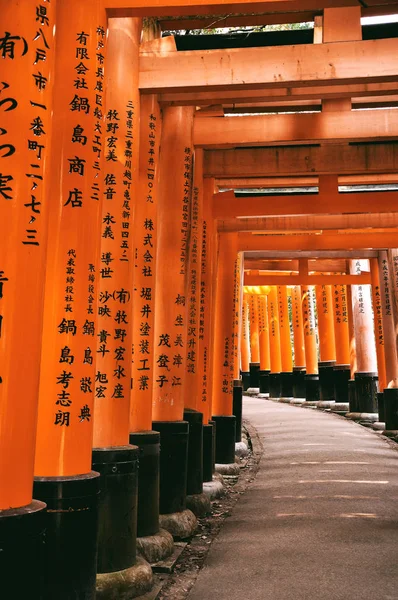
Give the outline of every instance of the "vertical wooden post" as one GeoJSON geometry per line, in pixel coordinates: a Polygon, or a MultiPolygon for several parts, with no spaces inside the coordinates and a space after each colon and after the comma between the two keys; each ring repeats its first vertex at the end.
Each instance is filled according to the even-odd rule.
{"type": "Polygon", "coordinates": [[[375,340],[377,364],[378,381],[379,389],[383,391],[386,386],[387,388],[386,379],[385,344],[384,330],[383,326],[380,281],[380,276],[378,262],[378,258],[370,259],[371,278],[372,280],[371,290],[372,296],[373,316],[374,334],[375,340]]]}
{"type": "Polygon", "coordinates": [[[40,345],[42,330],[47,231],[50,200],[48,186],[50,174],[52,97],[54,57],[54,33],[56,2],[42,6],[32,0],[23,2],[1,0],[0,50],[1,70],[0,97],[1,134],[0,153],[0,443],[0,537],[2,573],[0,595],[35,599],[42,598],[41,581],[46,566],[42,556],[44,528],[43,524],[45,503],[32,499],[33,477],[40,364],[40,345]]]}
{"type": "Polygon", "coordinates": [[[306,362],[305,353],[304,332],[302,308],[302,297],[301,286],[294,286],[292,289],[292,317],[294,341],[294,357],[293,380],[293,395],[297,398],[305,398],[305,386],[306,362]]]}
{"type": "Polygon", "coordinates": [[[333,292],[334,324],[336,353],[336,364],[334,367],[334,398],[337,403],[348,403],[348,382],[351,376],[350,369],[350,343],[349,330],[348,299],[347,286],[343,285],[333,285],[333,292]]]}
{"type": "Polygon", "coordinates": [[[270,361],[270,338],[268,316],[268,300],[267,295],[259,294],[258,296],[259,310],[259,334],[260,356],[260,365],[259,382],[260,394],[269,394],[269,376],[271,368],[270,361]]]}
{"type": "MultiPolygon", "coordinates": [[[[354,416],[362,413],[361,418],[364,419],[364,414],[368,414],[370,420],[375,420],[377,411],[377,362],[375,342],[373,326],[373,318],[371,298],[371,291],[369,285],[356,285],[351,286],[352,292],[352,304],[357,363],[357,371],[355,374],[355,405],[353,410],[350,404],[350,411],[354,416]]],[[[350,261],[350,270],[351,274],[359,274],[364,270],[369,269],[368,261],[364,260],[350,261]]]]}
{"type": "Polygon", "coordinates": [[[385,356],[386,379],[383,386],[379,379],[379,390],[382,391],[386,388],[398,388],[398,366],[396,340],[396,332],[394,318],[394,301],[395,292],[392,279],[391,264],[389,260],[387,251],[380,251],[378,259],[381,308],[382,310],[383,333],[385,356]]]}
{"type": "Polygon", "coordinates": [[[213,403],[213,419],[216,423],[216,463],[234,464],[235,448],[235,418],[232,413],[233,406],[232,402],[234,371],[234,358],[233,353],[235,312],[234,293],[234,284],[236,268],[237,244],[237,233],[224,233],[220,235],[216,277],[216,288],[214,338],[213,403]]]}
{"type": "Polygon", "coordinates": [[[91,471],[96,344],[96,314],[98,286],[97,262],[100,242],[102,196],[101,157],[104,151],[105,111],[104,82],[105,70],[106,18],[97,1],[89,0],[83,4],[77,0],[57,3],[56,49],[53,126],[57,136],[53,139],[50,190],[52,200],[50,210],[41,365],[38,424],[35,465],[35,495],[48,503],[46,555],[47,565],[46,589],[49,597],[63,599],[78,593],[81,598],[90,598],[95,594],[97,523],[99,474],[91,471]],[[73,497],[74,513],[68,512],[73,497]]]}
{"type": "Polygon", "coordinates": [[[203,478],[205,482],[211,481],[214,468],[215,444],[215,425],[210,421],[212,413],[212,375],[213,369],[212,352],[214,332],[213,324],[215,279],[214,275],[217,244],[217,237],[215,229],[215,224],[212,214],[212,204],[215,187],[214,178],[205,178],[203,182],[203,224],[201,254],[200,314],[199,327],[199,371],[201,375],[201,411],[203,415],[203,478]]]}
{"type": "Polygon", "coordinates": [[[389,330],[389,344],[388,361],[385,366],[388,368],[388,386],[383,393],[383,403],[385,422],[385,427],[387,432],[392,431],[391,435],[395,436],[398,429],[398,385],[397,366],[398,344],[398,249],[388,249],[387,256],[383,253],[383,260],[387,260],[388,268],[391,284],[389,302],[385,293],[385,312],[389,319],[389,326],[393,331],[393,335],[389,330]],[[395,341],[395,362],[394,359],[393,344],[395,341]],[[393,322],[393,327],[391,327],[391,315],[393,322]]]}
{"type": "Polygon", "coordinates": [[[302,304],[303,316],[304,336],[306,363],[305,390],[307,401],[316,403],[319,399],[319,386],[318,363],[318,357],[316,335],[315,304],[315,290],[314,286],[302,286],[302,304]]]}
{"type": "Polygon", "coordinates": [[[180,512],[185,509],[186,498],[188,425],[183,419],[183,380],[187,354],[187,321],[186,282],[188,267],[188,251],[193,159],[192,133],[194,109],[190,107],[169,107],[163,113],[159,175],[158,231],[156,261],[155,311],[154,334],[153,401],[153,429],[160,432],[162,451],[160,461],[160,514],[180,512]]]}
{"type": "Polygon", "coordinates": [[[279,321],[281,344],[281,364],[282,368],[281,375],[281,396],[285,398],[293,398],[293,363],[292,352],[291,335],[289,314],[288,301],[287,286],[278,286],[278,297],[279,321]]]}
{"type": "Polygon", "coordinates": [[[250,324],[249,319],[250,305],[249,294],[244,293],[242,311],[242,327],[241,350],[241,365],[243,388],[246,391],[250,386],[250,324]]]}
{"type": "Polygon", "coordinates": [[[278,300],[278,292],[276,286],[270,286],[270,290],[268,296],[268,315],[269,327],[270,349],[270,364],[269,387],[269,393],[270,397],[279,398],[281,395],[280,374],[282,370],[281,353],[281,345],[279,321],[278,300]]]}
{"type": "Polygon", "coordinates": [[[332,287],[328,285],[321,286],[316,286],[316,297],[318,321],[319,346],[320,354],[319,372],[320,392],[320,400],[328,402],[334,401],[334,373],[333,369],[336,361],[336,350],[334,325],[332,287]]]}
{"type": "Polygon", "coordinates": [[[251,358],[250,367],[250,388],[257,390],[259,387],[260,354],[259,343],[259,318],[257,297],[257,293],[251,293],[249,298],[250,318],[250,354],[251,358]]]}

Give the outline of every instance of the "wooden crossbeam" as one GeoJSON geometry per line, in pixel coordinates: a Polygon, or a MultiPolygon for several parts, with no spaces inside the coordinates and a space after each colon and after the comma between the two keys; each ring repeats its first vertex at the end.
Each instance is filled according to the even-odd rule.
{"type": "Polygon", "coordinates": [[[238,247],[239,251],[268,251],[289,250],[293,251],[340,250],[369,249],[379,249],[394,248],[398,247],[398,233],[366,233],[344,234],[302,235],[304,234],[292,235],[256,235],[248,233],[238,233],[238,247]]]}
{"type": "MultiPolygon", "coordinates": [[[[191,15],[204,15],[238,13],[266,12],[273,13],[277,12],[281,13],[288,12],[320,11],[324,8],[331,8],[353,6],[358,3],[354,0],[100,0],[110,16],[124,17],[129,16],[154,16],[152,17],[191,15]]],[[[392,4],[391,0],[377,0],[377,4],[382,6],[392,4]]]]}
{"type": "Polygon", "coordinates": [[[306,195],[306,194],[275,196],[254,196],[236,197],[233,191],[214,193],[213,200],[213,216],[217,219],[226,219],[236,217],[261,217],[273,215],[277,216],[288,215],[310,215],[354,213],[386,213],[398,211],[398,191],[382,191],[347,193],[331,192],[306,195]]]}
{"type": "Polygon", "coordinates": [[[280,87],[266,89],[238,90],[230,91],[227,87],[217,91],[187,92],[166,92],[159,95],[159,102],[163,105],[183,105],[206,106],[213,104],[221,104],[230,105],[234,103],[241,104],[245,103],[266,102],[280,103],[286,100],[308,102],[314,100],[319,101],[325,99],[331,99],[347,97],[352,98],[358,97],[363,98],[384,95],[395,95],[397,91],[397,81],[379,83],[332,85],[314,85],[294,88],[280,87]]]}
{"type": "Polygon", "coordinates": [[[291,286],[300,285],[362,285],[371,284],[371,277],[370,273],[363,273],[360,275],[306,275],[273,276],[268,274],[251,275],[245,274],[244,279],[244,285],[256,286],[269,285],[287,285],[291,286]]]}
{"type": "Polygon", "coordinates": [[[208,151],[204,152],[204,173],[206,177],[248,177],[312,175],[334,173],[341,174],[398,173],[398,143],[379,144],[348,145],[328,144],[323,146],[301,147],[287,147],[239,149],[208,151]]]}
{"type": "Polygon", "coordinates": [[[244,48],[224,50],[174,52],[157,55],[142,56],[140,62],[139,88],[145,93],[158,93],[168,91],[193,91],[214,90],[226,88],[233,90],[285,87],[300,87],[308,85],[321,85],[363,83],[379,83],[398,79],[398,62],[395,58],[398,54],[398,38],[365,41],[341,42],[326,44],[307,44],[291,46],[244,48]]]}
{"type": "Polygon", "coordinates": [[[319,143],[323,141],[328,141],[336,143],[346,141],[367,141],[398,140],[398,111],[393,109],[382,110],[325,112],[312,114],[287,114],[233,117],[204,117],[194,121],[194,142],[196,146],[209,148],[213,147],[266,146],[277,144],[312,143],[319,143]]]}

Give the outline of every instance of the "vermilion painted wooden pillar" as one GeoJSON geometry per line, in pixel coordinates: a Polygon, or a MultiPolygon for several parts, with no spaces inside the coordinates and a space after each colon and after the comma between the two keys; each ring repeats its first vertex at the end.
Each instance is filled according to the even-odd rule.
{"type": "Polygon", "coordinates": [[[281,364],[282,368],[281,375],[281,396],[287,398],[293,398],[293,362],[290,324],[289,313],[287,286],[278,286],[278,299],[279,321],[281,344],[281,364]]]}
{"type": "Polygon", "coordinates": [[[242,426],[243,390],[243,386],[240,373],[240,342],[242,330],[243,279],[244,275],[243,256],[243,252],[238,252],[235,259],[233,303],[234,303],[233,322],[233,341],[232,346],[233,374],[234,378],[233,383],[233,414],[236,418],[235,439],[237,443],[241,442],[242,426]]]}
{"type": "Polygon", "coordinates": [[[319,399],[319,386],[318,363],[318,356],[316,336],[315,303],[315,290],[314,286],[306,286],[302,285],[302,306],[303,314],[304,336],[306,363],[306,370],[305,385],[306,401],[317,402],[319,399]]]}
{"type": "Polygon", "coordinates": [[[129,425],[131,374],[133,272],[135,260],[133,233],[134,208],[137,203],[138,190],[139,122],[138,62],[142,23],[140,18],[109,19],[108,43],[107,47],[106,96],[104,175],[104,200],[102,210],[101,245],[97,270],[99,291],[94,411],[93,470],[101,472],[101,490],[99,517],[98,574],[98,584],[103,595],[114,587],[121,571],[127,581],[133,574],[136,557],[138,478],[138,447],[129,445],[129,425]],[[120,473],[117,479],[113,476],[115,472],[120,473]]]}
{"type": "MultiPolygon", "coordinates": [[[[385,364],[388,369],[387,374],[388,386],[383,393],[383,402],[385,426],[387,432],[391,431],[394,437],[398,427],[398,391],[397,360],[395,356],[395,362],[393,365],[394,356],[391,345],[392,340],[389,337],[389,343],[388,362],[385,364]]],[[[391,307],[394,325],[393,329],[394,333],[396,354],[398,354],[398,250],[396,248],[388,250],[387,257],[383,253],[383,260],[387,259],[388,266],[391,284],[390,307],[390,311],[387,311],[388,303],[387,297],[385,297],[385,312],[391,312],[391,307]]]]}
{"type": "Polygon", "coordinates": [[[382,390],[386,387],[386,373],[385,350],[385,343],[382,313],[382,308],[380,282],[380,275],[379,271],[378,260],[375,258],[370,260],[370,264],[372,284],[371,288],[372,296],[374,335],[375,339],[377,363],[378,381],[379,389],[382,390]]]}
{"type": "Polygon", "coordinates": [[[42,555],[45,503],[32,499],[33,476],[40,363],[40,344],[42,329],[48,213],[50,202],[48,187],[50,175],[52,94],[54,58],[54,33],[56,2],[40,6],[33,0],[23,2],[1,0],[0,51],[1,68],[0,99],[1,134],[0,141],[0,419],[0,520],[1,573],[0,595],[37,600],[42,597],[41,582],[45,566],[42,555]]]}
{"type": "Polygon", "coordinates": [[[250,388],[257,389],[259,385],[258,375],[260,367],[259,333],[259,320],[257,296],[257,293],[251,293],[249,297],[249,307],[250,329],[250,354],[251,358],[250,367],[250,388]]]}
{"type": "Polygon", "coordinates": [[[296,398],[305,398],[305,386],[306,362],[305,353],[304,332],[302,308],[302,297],[301,286],[294,286],[292,289],[292,318],[294,342],[294,366],[293,370],[294,386],[293,391],[296,398]]]}
{"type": "Polygon", "coordinates": [[[234,356],[233,351],[235,315],[236,309],[234,299],[234,291],[236,272],[237,242],[237,233],[224,233],[220,235],[216,277],[216,287],[213,358],[213,401],[212,405],[213,419],[216,423],[216,463],[234,464],[235,446],[235,418],[232,413],[233,405],[234,356]]]}
{"type": "MultiPolygon", "coordinates": [[[[369,285],[355,285],[351,286],[352,292],[352,300],[353,318],[356,347],[357,370],[355,374],[355,396],[354,407],[350,406],[350,413],[359,413],[375,415],[377,412],[377,362],[375,342],[373,326],[373,320],[371,296],[371,290],[369,285]]],[[[353,274],[358,274],[365,270],[369,270],[368,261],[362,260],[350,261],[350,272],[353,274]]]]}
{"type": "Polygon", "coordinates": [[[97,351],[97,306],[98,278],[97,261],[99,253],[103,191],[102,187],[101,158],[104,152],[105,112],[105,97],[104,93],[106,30],[105,13],[95,0],[82,3],[76,0],[57,3],[56,51],[53,124],[56,135],[53,140],[50,189],[52,201],[50,210],[39,402],[39,410],[35,466],[35,495],[48,503],[46,555],[47,565],[46,597],[63,599],[78,594],[82,599],[92,598],[95,592],[96,570],[97,514],[99,486],[99,475],[91,470],[93,423],[93,405],[96,381],[95,362],[97,351]],[[68,512],[71,505],[75,510],[68,512]]]}
{"type": "Polygon", "coordinates": [[[332,286],[328,285],[316,286],[316,296],[318,323],[319,344],[320,356],[319,370],[320,392],[320,400],[329,402],[334,400],[334,384],[333,369],[336,359],[336,350],[334,326],[332,286]]]}
{"type": "Polygon", "coordinates": [[[201,389],[200,402],[203,415],[203,478],[204,482],[211,481],[214,468],[215,444],[215,425],[211,422],[212,408],[212,378],[213,366],[212,355],[214,331],[213,323],[214,307],[215,272],[217,243],[216,228],[212,213],[212,205],[215,188],[215,181],[211,178],[204,178],[203,183],[203,226],[201,248],[201,272],[200,295],[199,344],[199,371],[201,375],[201,389]]]}
{"type": "Polygon", "coordinates": [[[259,335],[260,357],[260,363],[259,386],[261,395],[269,393],[269,376],[271,368],[270,361],[270,338],[268,316],[268,300],[267,295],[262,294],[257,296],[259,308],[258,307],[259,315],[259,335]]]}
{"type": "Polygon", "coordinates": [[[394,292],[392,279],[391,264],[388,258],[387,251],[380,251],[378,259],[380,295],[382,315],[384,347],[385,361],[386,379],[384,385],[379,381],[379,390],[383,391],[386,387],[391,388],[398,388],[398,366],[396,342],[396,337],[394,321],[394,292]]]}
{"type": "Polygon", "coordinates": [[[249,313],[250,309],[249,304],[249,295],[244,292],[242,311],[242,327],[241,350],[241,368],[243,385],[243,389],[246,390],[250,387],[250,379],[249,381],[250,373],[250,330],[249,313]]]}
{"type": "Polygon", "coordinates": [[[188,273],[188,254],[193,158],[192,136],[194,108],[188,107],[171,107],[164,110],[161,143],[159,171],[159,187],[156,266],[154,341],[153,394],[153,429],[160,432],[162,449],[160,465],[160,510],[161,514],[180,512],[185,509],[186,498],[188,423],[183,418],[184,405],[182,392],[184,373],[186,368],[188,320],[186,293],[186,281],[188,273]]]}
{"type": "MultiPolygon", "coordinates": [[[[201,251],[203,227],[203,150],[199,149],[195,151],[194,163],[193,186],[190,215],[189,253],[185,295],[187,307],[187,338],[186,361],[183,382],[184,418],[189,424],[187,491],[188,496],[202,494],[203,490],[203,416],[201,408],[202,374],[200,367],[200,351],[199,328],[201,281],[201,251]]],[[[192,499],[188,497],[188,508],[192,499]]]]}
{"type": "Polygon", "coordinates": [[[334,285],[332,289],[333,293],[334,323],[336,354],[336,364],[334,368],[334,398],[337,403],[348,402],[348,382],[351,376],[350,367],[350,347],[349,324],[347,286],[343,285],[334,285]]]}
{"type": "Polygon", "coordinates": [[[268,296],[268,316],[269,328],[270,350],[270,364],[269,387],[269,393],[270,397],[279,398],[281,394],[280,375],[282,369],[281,354],[281,344],[279,322],[278,299],[277,286],[271,286],[268,296]]]}

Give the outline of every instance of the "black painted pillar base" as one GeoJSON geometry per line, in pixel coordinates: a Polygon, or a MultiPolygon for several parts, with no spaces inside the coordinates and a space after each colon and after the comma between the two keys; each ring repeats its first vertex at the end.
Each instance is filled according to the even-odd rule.
{"type": "Polygon", "coordinates": [[[357,372],[354,376],[356,393],[356,399],[359,413],[378,413],[377,396],[377,384],[378,380],[377,373],[369,372],[357,372]]]}
{"type": "Polygon", "coordinates": [[[281,396],[281,382],[280,373],[272,373],[272,371],[269,375],[269,397],[272,398],[280,398],[281,396]]]}
{"type": "Polygon", "coordinates": [[[112,573],[130,568],[136,563],[136,557],[138,482],[138,466],[139,448],[135,446],[124,446],[120,447],[94,448],[92,455],[92,468],[100,473],[99,520],[97,573],[112,573]]]}
{"type": "Polygon", "coordinates": [[[100,485],[100,474],[92,471],[86,474],[67,477],[37,477],[34,481],[34,496],[47,504],[47,512],[45,516],[46,532],[45,555],[44,561],[45,573],[43,600],[69,600],[74,597],[83,600],[94,600],[96,595],[97,549],[98,517],[98,509],[100,485]]]}
{"type": "Polygon", "coordinates": [[[385,414],[384,397],[384,393],[382,392],[378,392],[377,394],[378,408],[378,421],[381,423],[385,423],[385,414]]]}
{"type": "Polygon", "coordinates": [[[359,411],[357,399],[356,394],[356,387],[355,380],[353,379],[349,379],[348,384],[348,394],[349,412],[352,413],[358,413],[359,411]]]}
{"type": "Polygon", "coordinates": [[[215,428],[210,421],[207,425],[203,425],[203,482],[207,482],[212,481],[213,471],[214,473],[215,443],[215,428]]]}
{"type": "Polygon", "coordinates": [[[293,372],[281,372],[280,375],[281,397],[284,398],[288,398],[293,397],[293,372]]]}
{"type": "Polygon", "coordinates": [[[398,388],[386,388],[383,393],[384,397],[384,411],[386,431],[398,431],[398,388]]]}
{"type": "Polygon", "coordinates": [[[320,401],[330,401],[335,400],[334,393],[334,371],[335,361],[322,361],[318,363],[319,378],[320,396],[320,401]]]}
{"type": "Polygon", "coordinates": [[[234,380],[233,385],[233,414],[236,418],[236,422],[235,441],[240,442],[242,438],[241,436],[242,432],[242,398],[243,394],[242,381],[240,380],[234,380]]]}
{"type": "Polygon", "coordinates": [[[260,363],[250,363],[250,388],[259,388],[259,379],[260,363]]]}
{"type": "Polygon", "coordinates": [[[318,402],[320,399],[320,389],[319,378],[318,374],[306,374],[304,380],[305,378],[305,396],[306,402],[318,402]]]}
{"type": "Polygon", "coordinates": [[[183,511],[186,507],[187,470],[188,460],[188,438],[189,424],[185,421],[153,421],[153,430],[160,432],[160,476],[159,509],[160,514],[169,514],[183,511]]]}
{"type": "Polygon", "coordinates": [[[241,372],[241,375],[243,387],[243,391],[247,391],[249,389],[250,385],[250,372],[241,372]]]}
{"type": "Polygon", "coordinates": [[[236,435],[235,431],[236,427],[236,420],[235,416],[218,416],[216,415],[211,418],[216,424],[216,435],[215,458],[216,464],[230,464],[235,463],[235,439],[236,435]]]}
{"type": "Polygon", "coordinates": [[[188,449],[187,485],[187,495],[201,494],[203,491],[203,415],[198,411],[190,409],[185,409],[183,417],[189,424],[188,449]]]}
{"type": "Polygon", "coordinates": [[[294,398],[305,398],[305,379],[306,371],[305,367],[298,366],[293,368],[293,394],[294,398]]]}
{"type": "Polygon", "coordinates": [[[350,366],[342,364],[343,365],[335,365],[333,379],[334,377],[334,398],[337,403],[348,403],[348,383],[350,379],[350,366]]]}
{"type": "Polygon", "coordinates": [[[260,394],[268,394],[269,392],[269,379],[270,371],[268,370],[260,370],[259,373],[259,390],[260,394]]]}
{"type": "Polygon", "coordinates": [[[0,571],[1,575],[0,588],[0,598],[36,600],[43,600],[43,576],[48,567],[44,558],[44,552],[46,504],[34,499],[28,506],[0,511],[0,571]]]}
{"type": "Polygon", "coordinates": [[[159,498],[160,440],[160,435],[157,431],[130,432],[130,443],[138,447],[139,451],[138,488],[137,529],[137,537],[142,537],[151,536],[157,534],[159,530],[159,498]]]}

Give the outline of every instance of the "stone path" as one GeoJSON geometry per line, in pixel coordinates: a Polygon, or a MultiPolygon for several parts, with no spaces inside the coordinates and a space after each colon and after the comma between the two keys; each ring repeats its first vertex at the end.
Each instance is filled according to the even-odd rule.
{"type": "Polygon", "coordinates": [[[398,452],[386,440],[356,424],[320,411],[299,408],[266,400],[244,397],[244,415],[258,431],[264,450],[257,477],[225,523],[219,537],[213,544],[205,564],[190,595],[190,600],[398,600],[398,452]]]}

